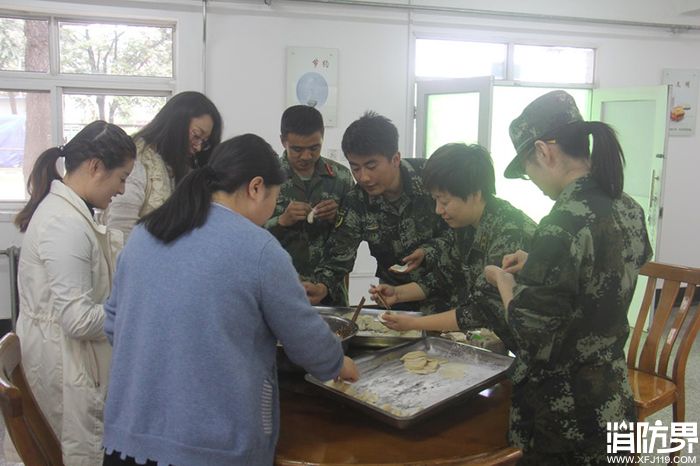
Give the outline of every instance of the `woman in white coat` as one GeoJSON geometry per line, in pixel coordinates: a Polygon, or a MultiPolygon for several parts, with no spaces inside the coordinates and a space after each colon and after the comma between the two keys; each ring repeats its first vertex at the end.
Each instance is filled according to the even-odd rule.
{"type": "Polygon", "coordinates": [[[103,304],[110,292],[114,260],[113,253],[121,242],[93,220],[94,208],[105,209],[115,195],[123,193],[126,179],[133,167],[136,151],[133,141],[120,127],[102,121],[95,121],[87,126],[65,145],[48,149],[36,161],[29,180],[31,197],[14,222],[24,234],[18,272],[20,304],[17,332],[21,342],[23,364],[29,384],[41,409],[61,442],[64,464],[73,466],[102,464],[103,408],[107,390],[111,348],[103,330],[104,318],[103,304]],[[58,158],[64,158],[66,173],[61,179],[56,166],[58,158]]]}

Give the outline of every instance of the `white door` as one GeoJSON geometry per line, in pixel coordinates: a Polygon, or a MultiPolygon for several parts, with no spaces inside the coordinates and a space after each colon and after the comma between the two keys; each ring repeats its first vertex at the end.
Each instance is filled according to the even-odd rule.
{"type": "Polygon", "coordinates": [[[645,210],[650,237],[655,250],[660,226],[661,198],[661,186],[667,138],[667,118],[669,106],[669,91],[667,85],[627,89],[597,89],[592,92],[592,120],[599,120],[610,124],[617,132],[626,159],[624,191],[640,203],[645,210]]]}
{"type": "Polygon", "coordinates": [[[490,149],[492,94],[493,78],[488,76],[475,78],[436,80],[422,80],[416,82],[417,99],[416,120],[416,137],[415,156],[428,158],[442,144],[454,142],[477,143],[490,149]]]}
{"type": "MultiPolygon", "coordinates": [[[[662,186],[664,162],[667,140],[667,127],[670,95],[668,85],[623,89],[598,89],[593,91],[591,108],[592,120],[603,121],[611,125],[617,132],[626,159],[624,185],[624,191],[635,199],[643,207],[647,217],[647,225],[652,246],[657,256],[658,239],[661,227],[662,210],[662,186]]],[[[627,318],[632,326],[636,321],[646,281],[640,278],[627,318]]]]}

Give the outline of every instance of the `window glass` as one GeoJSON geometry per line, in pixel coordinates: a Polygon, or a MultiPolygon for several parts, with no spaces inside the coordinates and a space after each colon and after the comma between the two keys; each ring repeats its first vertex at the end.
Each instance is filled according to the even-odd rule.
{"type": "MultiPolygon", "coordinates": [[[[551,210],[554,202],[543,194],[537,186],[530,181],[506,179],[503,175],[505,169],[515,155],[515,151],[509,135],[509,126],[512,120],[518,117],[526,106],[536,98],[555,89],[551,88],[519,87],[507,86],[495,86],[493,92],[493,101],[491,151],[496,177],[496,184],[497,196],[510,202],[538,222],[551,210]]],[[[564,89],[573,96],[584,119],[588,119],[590,112],[590,89],[564,89]]]]}
{"type": "MultiPolygon", "coordinates": [[[[535,46],[514,44],[510,50],[512,55],[509,59],[514,65],[506,74],[509,50],[506,44],[416,39],[416,78],[446,78],[491,75],[506,82],[496,82],[493,88],[490,147],[496,174],[497,195],[509,201],[538,221],[549,212],[553,204],[533,183],[521,180],[508,180],[503,177],[504,170],[515,154],[510,140],[508,128],[511,121],[518,116],[525,106],[539,96],[556,88],[562,88],[573,95],[585,120],[590,116],[590,90],[575,85],[591,85],[594,80],[595,49],[588,48],[535,46]],[[511,81],[532,84],[525,86],[511,84],[511,81]]],[[[457,85],[455,91],[441,95],[428,105],[430,112],[426,135],[426,145],[432,150],[445,142],[474,141],[473,133],[478,126],[477,119],[461,128],[455,125],[461,120],[468,121],[469,108],[477,104],[466,101],[467,87],[462,92],[457,85]]],[[[429,156],[430,150],[424,155],[422,149],[415,148],[416,157],[429,156]]],[[[415,103],[419,113],[428,110],[415,103]]]]}
{"type": "Polygon", "coordinates": [[[455,142],[463,142],[467,144],[473,144],[478,143],[478,139],[480,100],[478,91],[470,93],[437,94],[428,96],[425,158],[430,157],[435,150],[444,144],[455,142]]]}
{"type": "Polygon", "coordinates": [[[484,76],[492,76],[496,79],[505,79],[507,44],[438,40],[416,39],[416,49],[415,72],[417,77],[427,77],[462,78],[484,76]]]}
{"type": "Polygon", "coordinates": [[[166,102],[166,96],[128,95],[102,94],[71,94],[63,95],[63,140],[66,141],[70,139],[87,124],[98,119],[119,125],[129,134],[133,134],[150,121],[166,102]]]}
{"type": "Polygon", "coordinates": [[[548,83],[593,84],[595,50],[588,48],[556,47],[521,45],[515,45],[513,51],[514,68],[513,73],[513,80],[522,81],[548,83]]]}
{"type": "Polygon", "coordinates": [[[173,77],[173,27],[139,26],[103,23],[81,23],[59,22],[60,73],[93,74],[132,76],[173,77]]]}
{"type": "Polygon", "coordinates": [[[7,71],[22,71],[49,72],[48,20],[30,20],[4,17],[0,19],[0,70],[7,71]]]}
{"type": "Polygon", "coordinates": [[[50,114],[50,94],[46,92],[28,92],[0,90],[0,200],[24,200],[26,196],[26,181],[36,158],[47,148],[51,146],[51,120],[46,116],[50,114]]]}

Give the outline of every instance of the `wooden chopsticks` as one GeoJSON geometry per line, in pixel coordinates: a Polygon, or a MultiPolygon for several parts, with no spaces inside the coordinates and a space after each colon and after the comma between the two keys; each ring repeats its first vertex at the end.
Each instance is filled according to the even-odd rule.
{"type": "Polygon", "coordinates": [[[360,312],[366,300],[364,296],[361,300],[354,313],[351,320],[352,322],[356,322],[360,312]]]}
{"type": "Polygon", "coordinates": [[[381,295],[381,293],[377,293],[376,296],[380,304],[387,310],[391,310],[391,306],[386,303],[386,302],[381,295]]]}

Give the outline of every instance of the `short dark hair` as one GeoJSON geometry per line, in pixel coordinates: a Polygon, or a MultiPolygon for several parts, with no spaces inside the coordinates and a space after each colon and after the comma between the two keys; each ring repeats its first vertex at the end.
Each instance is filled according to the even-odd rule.
{"type": "Polygon", "coordinates": [[[469,145],[462,143],[449,143],[440,147],[431,155],[424,168],[422,175],[424,187],[429,191],[436,190],[445,191],[452,195],[459,197],[465,200],[471,195],[479,191],[485,199],[495,196],[495,177],[492,159],[486,148],[476,144],[469,145]]]}
{"type": "Polygon", "coordinates": [[[222,119],[218,110],[214,103],[203,94],[195,91],[185,91],[177,94],[168,100],[152,120],[133,136],[134,140],[143,139],[147,145],[152,146],[172,170],[176,182],[180,181],[191,167],[187,166],[192,162],[200,162],[200,165],[206,163],[212,151],[221,140],[222,128],[222,119]],[[207,150],[199,153],[191,160],[188,154],[189,146],[189,130],[191,119],[209,115],[213,121],[213,126],[211,134],[208,139],[210,146],[207,150]]]}
{"type": "Polygon", "coordinates": [[[280,127],[280,133],[283,138],[290,133],[298,134],[303,136],[307,136],[319,132],[324,135],[324,124],[322,114],[316,108],[305,105],[296,105],[288,108],[283,112],[280,127]]]}
{"type": "Polygon", "coordinates": [[[346,157],[350,154],[364,156],[379,154],[383,155],[388,158],[393,157],[398,151],[398,130],[389,119],[372,111],[367,111],[362,117],[352,123],[346,130],[343,136],[341,147],[346,157]]]}

